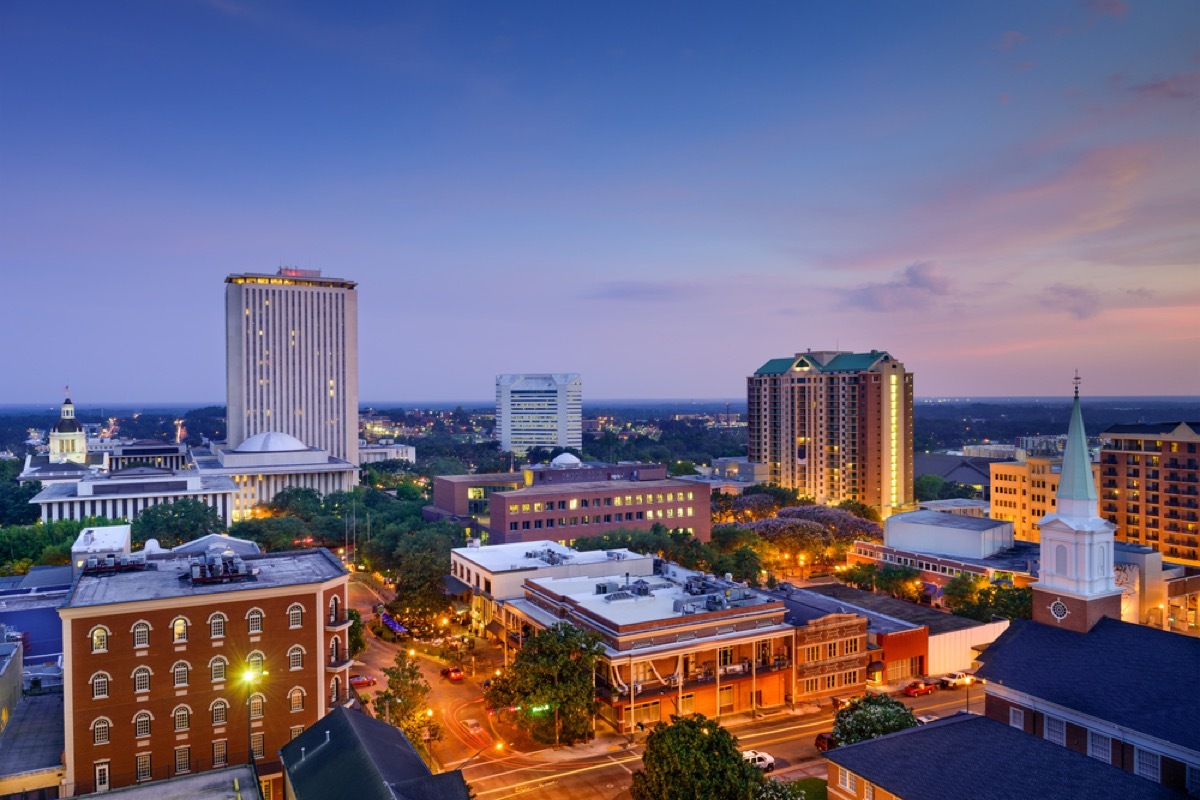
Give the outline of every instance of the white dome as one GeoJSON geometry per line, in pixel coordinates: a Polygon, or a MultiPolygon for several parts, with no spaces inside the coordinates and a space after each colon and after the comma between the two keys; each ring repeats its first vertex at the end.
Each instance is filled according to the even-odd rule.
{"type": "Polygon", "coordinates": [[[258,452],[276,452],[301,451],[309,449],[303,442],[296,438],[284,433],[268,431],[252,436],[235,448],[235,452],[243,453],[258,452]]]}
{"type": "Polygon", "coordinates": [[[572,454],[568,453],[563,453],[553,459],[551,463],[553,466],[564,467],[569,467],[578,466],[582,463],[579,458],[572,454]]]}

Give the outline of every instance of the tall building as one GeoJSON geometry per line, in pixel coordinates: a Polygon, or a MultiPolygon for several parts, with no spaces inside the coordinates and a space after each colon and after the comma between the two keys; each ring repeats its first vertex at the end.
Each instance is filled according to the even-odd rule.
{"type": "Polygon", "coordinates": [[[1123,424],[1111,426],[1104,432],[1100,460],[1101,514],[1117,526],[1117,538],[1151,547],[1172,559],[1200,561],[1200,462],[1200,422],[1171,422],[1155,424],[1123,424]]]}
{"type": "Polygon", "coordinates": [[[502,450],[522,455],[535,446],[551,449],[558,447],[582,449],[582,395],[581,376],[577,373],[558,373],[554,374],[504,374],[496,376],[496,429],[502,450]]]}
{"type": "Polygon", "coordinates": [[[259,433],[281,432],[328,452],[332,457],[357,464],[358,432],[357,295],[354,281],[322,277],[320,271],[284,268],[274,275],[258,274],[229,275],[226,279],[227,406],[228,446],[232,449],[259,433]]]}
{"type": "Polygon", "coordinates": [[[769,481],[826,504],[855,500],[879,509],[883,517],[913,506],[913,375],[887,352],[875,350],[865,353],[810,351],[768,361],[748,379],[748,408],[749,460],[768,465],[769,481]]]}
{"type": "MultiPolygon", "coordinates": [[[[1039,520],[1056,510],[1057,504],[1056,496],[1059,486],[1063,462],[1061,457],[1030,457],[1022,461],[994,462],[989,465],[991,474],[990,517],[1013,523],[1015,538],[1036,543],[1040,539],[1039,520]]],[[[1091,467],[1094,482],[1099,483],[1100,467],[1094,463],[1091,467]]]]}

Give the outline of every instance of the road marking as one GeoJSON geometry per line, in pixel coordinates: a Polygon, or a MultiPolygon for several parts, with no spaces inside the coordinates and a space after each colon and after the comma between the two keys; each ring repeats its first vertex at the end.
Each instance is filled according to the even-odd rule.
{"type": "MultiPolygon", "coordinates": [[[[624,765],[623,763],[612,756],[608,756],[611,761],[619,766],[628,773],[632,775],[633,771],[624,765]]],[[[626,760],[632,760],[631,758],[626,760]]]]}
{"type": "MultiPolygon", "coordinates": [[[[549,782],[545,777],[521,782],[507,786],[494,789],[479,791],[475,793],[477,797],[494,794],[501,792],[510,792],[514,794],[518,794],[528,791],[536,785],[544,785],[549,782]]],[[[628,768],[623,767],[622,762],[614,759],[612,763],[603,762],[555,774],[554,780],[560,780],[565,777],[598,769],[609,768],[614,763],[628,771],[628,768]]],[[[487,780],[509,774],[512,772],[478,778],[474,779],[478,781],[487,780]]],[[[628,761],[639,760],[635,757],[623,760],[628,761]]]]}

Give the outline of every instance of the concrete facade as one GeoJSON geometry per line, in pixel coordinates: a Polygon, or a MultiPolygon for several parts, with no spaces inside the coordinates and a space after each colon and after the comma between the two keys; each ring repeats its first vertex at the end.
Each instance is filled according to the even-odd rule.
{"type": "MultiPolygon", "coordinates": [[[[1063,458],[1053,457],[1029,457],[1023,462],[995,462],[990,465],[991,479],[990,516],[994,519],[1007,521],[1013,524],[1016,538],[1037,543],[1040,539],[1039,520],[1057,509],[1056,493],[1058,489],[1063,458]]],[[[1100,465],[1092,465],[1094,479],[1099,486],[1100,465]]]]}
{"type": "Polygon", "coordinates": [[[558,447],[582,449],[582,382],[579,373],[559,373],[555,374],[502,374],[496,376],[496,433],[502,451],[523,455],[532,447],[551,449],[558,447]]]}

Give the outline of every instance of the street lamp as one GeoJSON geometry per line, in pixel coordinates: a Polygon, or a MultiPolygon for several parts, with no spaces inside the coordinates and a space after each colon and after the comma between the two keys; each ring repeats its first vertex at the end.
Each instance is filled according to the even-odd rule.
{"type": "Polygon", "coordinates": [[[502,750],[504,746],[504,742],[497,742],[493,745],[487,745],[480,749],[469,757],[457,767],[457,771],[462,771],[470,762],[489,749],[494,749],[498,752],[502,750]]]}
{"type": "Polygon", "coordinates": [[[247,707],[248,763],[252,768],[256,768],[253,744],[253,720],[252,705],[254,689],[260,680],[268,675],[268,671],[261,668],[248,668],[243,675],[243,680],[246,684],[247,696],[247,707]]]}

